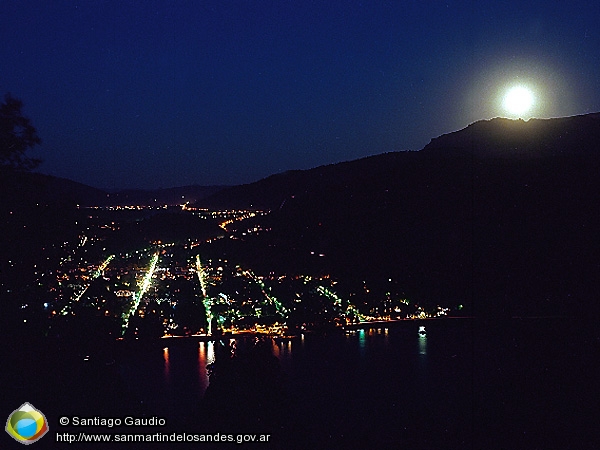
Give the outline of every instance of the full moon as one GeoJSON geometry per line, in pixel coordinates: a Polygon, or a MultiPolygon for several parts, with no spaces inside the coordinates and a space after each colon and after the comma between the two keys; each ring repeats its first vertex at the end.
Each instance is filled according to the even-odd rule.
{"type": "Polygon", "coordinates": [[[522,86],[517,86],[509,89],[504,97],[503,104],[505,110],[514,115],[520,115],[529,111],[534,103],[534,97],[531,90],[522,86]]]}

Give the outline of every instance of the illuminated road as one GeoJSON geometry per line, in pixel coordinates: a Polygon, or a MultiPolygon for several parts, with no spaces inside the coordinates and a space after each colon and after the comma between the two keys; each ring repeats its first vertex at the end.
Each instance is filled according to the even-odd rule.
{"type": "Polygon", "coordinates": [[[116,255],[110,255],[106,260],[102,262],[98,268],[92,272],[88,283],[84,286],[80,286],[79,292],[75,293],[70,302],[67,303],[61,311],[60,314],[65,315],[71,311],[73,302],[78,302],[85,293],[95,279],[99,277],[110,263],[115,256],[116,255]]]}
{"type": "MultiPolygon", "coordinates": [[[[334,291],[327,287],[321,286],[316,287],[316,291],[333,302],[333,305],[342,309],[343,307],[342,300],[334,291]]],[[[355,316],[361,322],[366,320],[366,316],[360,313],[356,307],[352,304],[349,301],[345,311],[346,318],[347,317],[355,316]]]]}
{"type": "Polygon", "coordinates": [[[283,318],[287,319],[288,312],[287,310],[278,299],[268,292],[267,291],[268,289],[265,285],[263,281],[255,276],[251,270],[243,270],[242,273],[244,276],[253,281],[259,286],[263,295],[267,300],[270,304],[274,305],[278,314],[283,318]]]}
{"type": "Polygon", "coordinates": [[[212,305],[211,300],[207,296],[207,284],[206,280],[207,276],[201,262],[199,253],[196,257],[196,270],[203,295],[203,299],[202,299],[206,314],[207,321],[208,327],[208,335],[212,334],[212,321],[213,317],[211,309],[212,305]]]}
{"type": "Polygon", "coordinates": [[[149,267],[142,281],[139,285],[140,289],[139,291],[133,294],[133,298],[130,309],[124,312],[123,315],[122,334],[126,334],[125,333],[129,325],[130,319],[137,310],[139,306],[140,302],[142,298],[149,288],[151,284],[152,277],[156,269],[160,253],[156,252],[151,259],[149,267]]]}
{"type": "Polygon", "coordinates": [[[243,214],[242,215],[236,216],[223,222],[219,224],[219,227],[226,231],[227,231],[227,226],[237,221],[242,221],[247,219],[252,218],[257,216],[257,212],[243,212],[243,214]]]}

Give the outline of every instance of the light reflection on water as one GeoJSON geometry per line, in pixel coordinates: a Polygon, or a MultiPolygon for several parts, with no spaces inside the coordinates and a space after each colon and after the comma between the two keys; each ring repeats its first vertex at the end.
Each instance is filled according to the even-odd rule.
{"type": "Polygon", "coordinates": [[[198,349],[198,354],[199,370],[202,366],[207,364],[206,357],[206,347],[203,342],[199,342],[198,349]]]}
{"type": "MultiPolygon", "coordinates": [[[[358,332],[358,343],[361,355],[363,357],[366,349],[366,334],[364,329],[360,329],[358,332]]],[[[349,335],[348,338],[352,338],[349,335]]]]}
{"type": "Polygon", "coordinates": [[[209,384],[209,380],[207,366],[215,361],[215,344],[211,342],[202,342],[194,343],[183,340],[170,342],[168,346],[150,350],[142,349],[137,349],[121,365],[121,371],[130,388],[137,397],[158,410],[164,410],[171,414],[176,414],[177,409],[183,405],[189,408],[193,407],[203,396],[209,384]]]}
{"type": "MultiPolygon", "coordinates": [[[[368,355],[370,351],[383,345],[387,347],[390,342],[390,332],[388,328],[361,329],[348,331],[345,336],[346,345],[356,348],[361,357],[368,355]]],[[[211,341],[205,342],[198,342],[197,353],[196,378],[203,394],[209,383],[207,366],[215,361],[215,344],[211,341]]],[[[305,351],[305,335],[301,334],[298,338],[278,342],[273,339],[272,346],[273,355],[277,357],[284,366],[288,366],[293,360],[305,351]]],[[[173,366],[172,350],[181,353],[181,349],[165,347],[162,351],[163,367],[163,377],[165,384],[169,384],[173,376],[173,370],[178,371],[178,367],[173,366]]],[[[424,326],[420,326],[417,341],[417,351],[419,356],[427,356],[427,337],[424,326]]],[[[235,339],[230,339],[230,344],[235,348],[236,344],[235,339]]]]}
{"type": "Polygon", "coordinates": [[[422,355],[427,355],[427,338],[426,331],[424,326],[419,327],[419,338],[418,342],[419,354],[422,355]]]}
{"type": "Polygon", "coordinates": [[[419,354],[422,355],[426,355],[427,353],[427,336],[425,335],[419,335],[418,345],[419,347],[419,354]]]}
{"type": "Polygon", "coordinates": [[[281,359],[281,353],[280,344],[273,340],[272,343],[273,354],[279,359],[281,359]]]}
{"type": "MultiPolygon", "coordinates": [[[[345,335],[315,336],[302,334],[293,339],[272,342],[272,352],[279,360],[283,371],[287,373],[296,373],[308,361],[316,358],[314,362],[337,360],[342,361],[356,357],[370,365],[373,358],[389,358],[396,361],[402,360],[406,357],[418,358],[419,371],[426,371],[427,345],[427,335],[420,330],[418,334],[414,331],[407,333],[386,328],[366,329],[348,330],[345,335]],[[395,356],[387,355],[390,350],[395,356]]],[[[191,403],[203,396],[209,384],[209,379],[207,366],[215,361],[216,345],[210,341],[201,341],[193,344],[183,339],[160,348],[159,359],[149,357],[156,349],[147,353],[141,352],[122,366],[127,380],[132,380],[131,386],[139,397],[148,397],[148,402],[165,405],[170,410],[176,411],[177,403],[183,400],[179,396],[181,390],[188,392],[183,401],[191,403]]],[[[232,342],[233,346],[242,344],[232,342]]]]}
{"type": "Polygon", "coordinates": [[[357,343],[361,357],[365,355],[372,346],[378,347],[383,342],[384,347],[389,344],[389,330],[386,326],[386,328],[349,330],[346,334],[346,341],[351,346],[356,343],[357,343]]]}
{"type": "MultiPolygon", "coordinates": [[[[293,407],[314,415],[313,409],[326,411],[330,408],[337,413],[346,414],[346,408],[337,411],[332,405],[349,392],[358,399],[356,404],[361,405],[377,401],[389,412],[395,414],[397,406],[414,398],[429,400],[440,396],[436,382],[439,367],[448,367],[458,373],[454,366],[461,360],[450,356],[460,352],[461,341],[449,340],[440,344],[438,325],[426,323],[427,333],[419,333],[419,323],[409,322],[389,327],[354,329],[345,332],[307,333],[291,339],[273,340],[268,343],[273,355],[278,358],[285,390],[293,401],[293,407]],[[382,394],[370,394],[376,386],[382,394]],[[440,364],[440,348],[445,358],[440,364]]],[[[182,338],[172,340],[157,347],[140,347],[129,353],[127,358],[123,360],[124,378],[134,395],[148,405],[148,410],[169,417],[181,417],[183,411],[191,411],[203,405],[203,398],[210,382],[207,367],[219,357],[217,343],[182,338]]],[[[241,338],[235,343],[240,350],[252,345],[252,339],[241,338]]],[[[359,406],[352,414],[360,413],[359,406]]],[[[230,344],[228,336],[223,342],[230,344]]]]}
{"type": "Polygon", "coordinates": [[[168,382],[170,378],[170,372],[169,351],[169,347],[163,348],[164,369],[164,373],[166,381],[168,382]]]}
{"type": "MultiPolygon", "coordinates": [[[[420,322],[407,322],[379,330],[349,330],[344,334],[309,334],[284,342],[272,342],[273,354],[279,358],[293,417],[305,418],[297,426],[303,430],[338,430],[349,436],[357,436],[367,430],[386,434],[391,430],[405,430],[410,439],[427,429],[428,437],[437,436],[443,445],[430,445],[425,448],[490,448],[490,445],[470,445],[474,419],[492,429],[507,418],[515,406],[524,407],[526,412],[510,423],[516,437],[538,432],[540,413],[547,424],[560,415],[549,409],[542,412],[526,405],[516,393],[525,393],[536,402],[529,402],[535,406],[551,401],[561,413],[573,406],[570,399],[555,394],[555,385],[565,385],[585,399],[584,390],[575,381],[588,357],[577,344],[580,335],[553,322],[513,322],[490,328],[487,323],[476,329],[472,321],[426,322],[426,330],[419,330],[420,322]],[[548,344],[549,337],[558,327],[560,334],[548,344]],[[558,364],[556,354],[565,360],[558,364]],[[548,385],[538,383],[541,376],[548,385]],[[531,415],[536,421],[527,421],[531,415]],[[473,405],[483,405],[476,410],[473,405]]],[[[150,410],[170,418],[191,410],[200,401],[208,384],[206,366],[215,358],[215,345],[211,342],[192,342],[181,339],[169,343],[168,349],[161,347],[131,351],[122,360],[123,379],[139,399],[152,404],[150,410]]],[[[596,331],[586,343],[588,348],[599,341],[596,331]]],[[[584,373],[592,379],[592,369],[584,373]]]]}
{"type": "Polygon", "coordinates": [[[292,344],[292,339],[278,342],[274,340],[272,344],[273,355],[277,357],[284,365],[289,363],[291,361],[293,352],[293,348],[297,348],[297,346],[303,347],[304,343],[304,335],[301,335],[300,340],[295,340],[292,344]]]}
{"type": "Polygon", "coordinates": [[[205,390],[209,383],[208,373],[207,369],[207,365],[213,363],[215,359],[215,351],[213,342],[198,342],[198,372],[201,389],[205,390]]]}

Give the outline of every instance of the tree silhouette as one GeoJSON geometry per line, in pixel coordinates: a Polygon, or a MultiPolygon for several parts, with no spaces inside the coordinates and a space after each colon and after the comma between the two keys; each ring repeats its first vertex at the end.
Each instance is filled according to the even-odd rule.
{"type": "Polygon", "coordinates": [[[29,157],[24,153],[42,142],[37,133],[29,118],[23,115],[22,110],[23,102],[10,94],[6,94],[4,98],[4,102],[0,104],[0,168],[6,169],[7,168],[20,171],[29,171],[37,167],[42,161],[38,159],[29,157]]]}

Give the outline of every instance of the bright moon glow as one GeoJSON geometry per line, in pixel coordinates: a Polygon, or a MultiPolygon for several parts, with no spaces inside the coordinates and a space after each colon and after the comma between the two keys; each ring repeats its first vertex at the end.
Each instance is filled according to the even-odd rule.
{"type": "Polygon", "coordinates": [[[523,114],[530,110],[534,102],[534,97],[532,92],[527,88],[521,86],[510,88],[510,90],[505,95],[503,103],[505,109],[510,113],[516,115],[523,114]]]}

